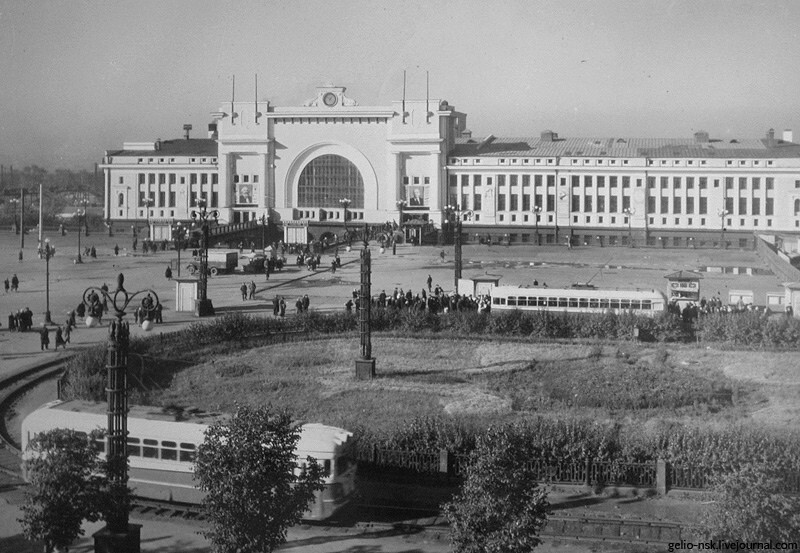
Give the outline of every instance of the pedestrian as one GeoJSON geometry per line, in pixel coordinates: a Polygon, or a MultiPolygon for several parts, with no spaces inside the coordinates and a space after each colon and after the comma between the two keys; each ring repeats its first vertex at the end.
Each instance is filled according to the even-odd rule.
{"type": "Polygon", "coordinates": [[[162,306],[161,302],[155,308],[155,322],[161,324],[159,323],[163,323],[162,306]]]}
{"type": "Polygon", "coordinates": [[[11,289],[12,291],[16,292],[18,291],[19,283],[20,282],[18,277],[16,273],[12,276],[11,283],[11,289]]]}
{"type": "Polygon", "coordinates": [[[427,284],[428,292],[430,293],[432,290],[432,284],[433,280],[431,275],[429,274],[427,278],[427,284]]]}
{"type": "Polygon", "coordinates": [[[243,302],[247,299],[247,295],[248,289],[247,284],[243,282],[240,288],[243,302]]]}
{"type": "Polygon", "coordinates": [[[345,304],[346,311],[347,313],[351,313],[353,308],[354,303],[352,299],[348,299],[348,300],[345,304]]]}
{"type": "Polygon", "coordinates": [[[256,287],[255,282],[251,280],[250,284],[249,285],[249,299],[255,300],[256,298],[255,293],[256,295],[256,287]]]}
{"type": "Polygon", "coordinates": [[[280,299],[278,295],[276,295],[273,300],[273,314],[276,318],[279,314],[280,306],[280,299]]]}
{"type": "Polygon", "coordinates": [[[95,248],[93,245],[90,250],[90,256],[91,258],[95,258],[97,257],[97,253],[95,248]]]}
{"type": "Polygon", "coordinates": [[[298,315],[302,313],[303,311],[303,299],[302,297],[298,297],[298,298],[295,305],[296,305],[296,311],[298,315]]]}
{"type": "Polygon", "coordinates": [[[65,344],[70,343],[71,329],[71,328],[68,322],[67,323],[64,327],[63,334],[63,339],[65,344]]]}
{"type": "Polygon", "coordinates": [[[165,272],[165,276],[167,280],[171,280],[172,276],[172,271],[170,266],[167,266],[165,272]]]}
{"type": "Polygon", "coordinates": [[[332,260],[331,263],[331,273],[334,274],[336,273],[337,265],[335,260],[332,260]]]}
{"type": "Polygon", "coordinates": [[[265,280],[268,281],[270,276],[271,270],[271,260],[268,260],[265,264],[265,280]]]}
{"type": "Polygon", "coordinates": [[[120,248],[119,247],[117,243],[114,248],[114,253],[116,257],[117,255],[118,257],[120,248]]]}
{"type": "Polygon", "coordinates": [[[285,300],[282,296],[280,299],[280,308],[279,313],[280,317],[284,317],[285,315],[286,308],[286,304],[285,300]]]}
{"type": "Polygon", "coordinates": [[[55,349],[56,351],[60,345],[65,350],[66,344],[63,336],[63,332],[61,327],[57,327],[55,334],[55,349]]]}
{"type": "Polygon", "coordinates": [[[307,294],[303,296],[302,301],[302,310],[303,312],[307,312],[310,304],[310,300],[308,295],[307,294]]]}
{"type": "Polygon", "coordinates": [[[4,281],[4,290],[6,294],[9,293],[10,287],[10,282],[8,278],[6,277],[4,281]]]}
{"type": "Polygon", "coordinates": [[[137,250],[138,239],[134,238],[132,242],[132,249],[135,253],[137,250]]]}
{"type": "Polygon", "coordinates": [[[9,331],[13,331],[17,330],[17,320],[16,316],[12,313],[8,315],[8,325],[9,331]]]}
{"type": "Polygon", "coordinates": [[[43,323],[40,332],[40,342],[41,350],[49,349],[49,333],[47,328],[43,323]]]}

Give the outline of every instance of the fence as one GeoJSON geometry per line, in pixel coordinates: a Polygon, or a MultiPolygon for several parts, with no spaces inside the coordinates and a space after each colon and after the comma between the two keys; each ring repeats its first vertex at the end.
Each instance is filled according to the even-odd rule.
{"type": "MultiPolygon", "coordinates": [[[[713,485],[713,480],[720,470],[709,467],[695,465],[675,464],[660,460],[642,463],[611,461],[553,462],[541,459],[530,459],[525,468],[531,471],[536,481],[551,484],[599,486],[624,486],[654,489],[663,494],[670,490],[709,490],[713,485]]],[[[357,460],[371,470],[403,471],[412,479],[417,476],[424,481],[435,475],[447,479],[464,477],[470,458],[469,454],[454,454],[445,450],[435,451],[411,451],[383,449],[376,446],[368,450],[360,449],[356,454],[357,460]]],[[[786,472],[782,475],[785,493],[800,494],[800,472],[786,472]]]]}

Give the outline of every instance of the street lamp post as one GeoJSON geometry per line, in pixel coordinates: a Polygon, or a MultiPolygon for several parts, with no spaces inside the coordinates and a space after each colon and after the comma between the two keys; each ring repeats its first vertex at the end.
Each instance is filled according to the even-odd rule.
{"type": "Polygon", "coordinates": [[[212,302],[207,296],[208,268],[208,250],[210,238],[210,219],[217,223],[219,216],[218,210],[207,211],[207,202],[205,198],[197,198],[196,203],[198,210],[191,211],[191,216],[193,221],[200,224],[202,233],[201,237],[202,241],[200,249],[200,267],[199,288],[198,293],[199,297],[196,304],[195,315],[199,317],[212,316],[215,314],[212,302]]]}
{"type": "MultiPolygon", "coordinates": [[[[407,204],[407,200],[400,200],[396,202],[399,213],[399,220],[398,222],[399,228],[397,229],[403,232],[403,221],[404,209],[407,204]]],[[[393,255],[396,255],[396,236],[393,231],[392,240],[392,251],[393,255]]]]}
{"type": "Polygon", "coordinates": [[[721,229],[720,246],[722,249],[726,249],[727,245],[725,241],[725,233],[726,229],[725,227],[724,220],[725,216],[729,215],[730,213],[727,209],[722,209],[717,212],[720,217],[721,229]]]}
{"type": "Polygon", "coordinates": [[[181,275],[181,263],[180,259],[181,251],[187,230],[180,221],[174,225],[172,230],[173,234],[173,240],[177,253],[177,276],[180,277],[181,275]]]}
{"type": "Polygon", "coordinates": [[[351,204],[351,200],[347,198],[343,198],[339,200],[339,202],[343,208],[344,225],[345,239],[347,243],[348,252],[351,247],[351,239],[349,235],[349,231],[347,226],[348,218],[348,208],[351,204]]]}
{"type": "Polygon", "coordinates": [[[462,211],[460,206],[448,205],[444,207],[446,220],[449,221],[451,216],[455,216],[454,227],[454,258],[455,262],[454,275],[454,282],[455,288],[457,291],[459,281],[462,276],[462,225],[464,216],[471,219],[473,214],[472,210],[466,210],[462,211]]]}
{"type": "Polygon", "coordinates": [[[149,197],[143,198],[143,203],[145,207],[146,214],[147,232],[147,238],[149,241],[152,237],[152,234],[150,226],[150,207],[154,202],[153,198],[149,197]]]}
{"type": "Polygon", "coordinates": [[[262,233],[261,247],[262,251],[266,248],[267,243],[266,242],[266,230],[269,222],[269,218],[264,213],[259,220],[261,225],[262,233]]]}
{"type": "Polygon", "coordinates": [[[42,253],[46,261],[46,300],[45,323],[48,324],[52,324],[50,307],[49,294],[50,289],[49,282],[49,263],[50,259],[56,250],[51,246],[49,238],[44,241],[42,253]]]}
{"type": "MultiPolygon", "coordinates": [[[[81,234],[84,229],[86,214],[86,207],[89,202],[85,198],[76,202],[78,206],[83,206],[83,210],[79,207],[76,212],[76,216],[78,220],[78,248],[77,257],[75,261],[77,263],[83,263],[82,257],[81,240],[81,234]]],[[[88,232],[86,234],[88,237],[88,232]]]]}
{"type": "Polygon", "coordinates": [[[539,215],[542,210],[541,206],[536,205],[531,210],[534,218],[535,226],[535,230],[536,244],[537,246],[541,245],[540,241],[539,226],[539,215]]]}
{"type": "Polygon", "coordinates": [[[128,398],[127,389],[127,358],[129,342],[129,323],[123,320],[126,308],[136,296],[142,296],[140,308],[144,316],[143,329],[148,330],[153,326],[151,320],[160,305],[157,293],[150,289],[129,293],[124,288],[124,276],[120,273],[117,279],[117,290],[109,291],[99,287],[88,287],[83,294],[83,299],[91,318],[102,312],[104,300],[113,309],[115,317],[109,324],[109,338],[107,347],[106,384],[108,427],[106,454],[111,510],[107,519],[107,526],[94,534],[96,551],[105,551],[139,552],[141,525],[129,524],[129,492],[127,487],[128,477],[127,428],[128,398]]]}
{"type": "Polygon", "coordinates": [[[629,208],[624,208],[623,213],[627,215],[628,229],[629,247],[633,248],[634,246],[632,236],[632,217],[635,213],[635,209],[629,208]]]}

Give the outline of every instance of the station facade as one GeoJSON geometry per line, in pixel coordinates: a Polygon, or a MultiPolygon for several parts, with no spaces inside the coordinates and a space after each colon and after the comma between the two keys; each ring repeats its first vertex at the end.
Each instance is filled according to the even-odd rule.
{"type": "Polygon", "coordinates": [[[208,136],[142,143],[124,143],[122,150],[106,151],[101,167],[105,174],[105,217],[112,222],[151,227],[154,237],[167,237],[171,223],[189,220],[197,198],[206,197],[209,207],[219,210],[221,223],[239,223],[267,218],[281,226],[307,226],[312,237],[345,225],[397,223],[411,239],[421,226],[441,229],[453,220],[446,206],[458,207],[464,239],[494,242],[587,245],[634,245],[662,247],[752,247],[755,234],[800,234],[800,148],[788,130],[779,139],[771,129],[763,138],[721,141],[701,131],[686,139],[656,139],[623,137],[561,138],[553,130],[522,138],[472,137],[466,126],[466,116],[441,99],[399,100],[387,106],[362,106],[346,95],[344,87],[319,86],[314,97],[299,107],[274,106],[267,102],[226,102],[211,114],[208,136]]]}

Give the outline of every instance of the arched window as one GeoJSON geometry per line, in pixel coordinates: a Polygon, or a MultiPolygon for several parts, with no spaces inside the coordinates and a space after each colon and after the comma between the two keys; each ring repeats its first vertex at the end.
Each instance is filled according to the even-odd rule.
{"type": "Polygon", "coordinates": [[[118,207],[123,207],[124,205],[124,203],[125,197],[123,193],[119,193],[118,196],[118,207]]]}
{"type": "Polygon", "coordinates": [[[344,157],[338,155],[328,154],[317,157],[307,164],[299,177],[298,190],[298,207],[315,207],[328,208],[341,207],[339,200],[345,198],[351,200],[350,208],[364,209],[364,185],[362,176],[356,166],[344,157]]]}

